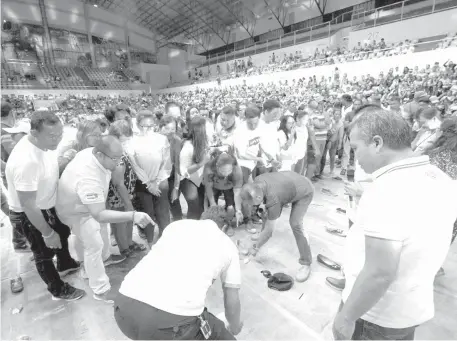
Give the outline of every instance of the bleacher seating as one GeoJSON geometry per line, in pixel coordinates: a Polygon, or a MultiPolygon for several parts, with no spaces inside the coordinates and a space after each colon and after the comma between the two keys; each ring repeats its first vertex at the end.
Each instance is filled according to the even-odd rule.
{"type": "Polygon", "coordinates": [[[43,77],[44,82],[46,83],[48,87],[53,88],[78,89],[84,86],[84,81],[80,77],[76,75],[75,71],[71,68],[67,67],[60,67],[45,65],[40,67],[43,77]]]}
{"type": "Polygon", "coordinates": [[[128,90],[129,86],[128,82],[115,74],[115,70],[112,68],[105,68],[95,69],[87,67],[82,67],[83,71],[86,73],[90,80],[94,82],[96,86],[102,89],[128,90]]]}

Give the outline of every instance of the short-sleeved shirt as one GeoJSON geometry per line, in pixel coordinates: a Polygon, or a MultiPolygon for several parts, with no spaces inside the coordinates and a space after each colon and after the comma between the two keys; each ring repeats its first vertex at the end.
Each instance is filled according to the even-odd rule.
{"type": "Polygon", "coordinates": [[[57,186],[59,179],[59,170],[56,153],[52,151],[45,151],[40,149],[30,142],[29,138],[25,135],[16,145],[9,156],[5,171],[8,187],[9,201],[10,209],[15,212],[23,212],[23,208],[19,200],[17,191],[26,192],[36,192],[36,203],[39,208],[43,210],[51,208],[56,205],[57,186]]]}
{"type": "Polygon", "coordinates": [[[279,172],[267,173],[262,174],[255,178],[254,183],[259,184],[264,190],[264,200],[265,206],[268,212],[268,220],[277,220],[280,216],[284,205],[294,202],[314,194],[314,189],[312,183],[305,177],[297,173],[290,171],[283,171],[279,172]]]}
{"type": "Polygon", "coordinates": [[[241,287],[241,274],[237,246],[218,227],[215,222],[208,220],[193,220],[187,219],[174,222],[167,226],[162,236],[147,255],[127,274],[119,290],[121,294],[172,314],[184,316],[197,316],[203,313],[207,291],[218,276],[225,287],[236,288],[241,287]]]}
{"type": "Polygon", "coordinates": [[[236,188],[241,188],[243,184],[243,174],[240,165],[235,165],[232,172],[229,176],[225,177],[221,176],[217,173],[216,166],[217,159],[214,159],[207,164],[204,169],[203,180],[205,186],[210,185],[214,188],[220,190],[226,190],[236,188]]]}
{"type": "Polygon", "coordinates": [[[87,148],[77,153],[75,157],[66,167],[61,176],[57,193],[57,200],[56,209],[59,216],[63,221],[69,224],[71,220],[86,216],[90,216],[90,213],[86,205],[102,203],[105,203],[109,192],[109,185],[111,178],[111,172],[102,166],[93,153],[93,148],[87,148]]]}

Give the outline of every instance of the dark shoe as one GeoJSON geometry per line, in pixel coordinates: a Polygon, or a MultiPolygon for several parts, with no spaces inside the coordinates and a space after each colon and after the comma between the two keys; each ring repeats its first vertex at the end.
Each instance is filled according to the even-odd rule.
{"type": "Polygon", "coordinates": [[[16,278],[10,280],[10,284],[11,292],[15,294],[18,293],[22,292],[24,288],[22,280],[22,279],[20,276],[16,278]]]}
{"type": "Polygon", "coordinates": [[[337,208],[336,210],[337,212],[342,214],[346,214],[346,210],[341,208],[337,208]]]}
{"type": "Polygon", "coordinates": [[[327,232],[336,236],[343,237],[343,238],[347,236],[347,234],[345,230],[329,227],[327,227],[326,230],[327,232]]]}
{"type": "Polygon", "coordinates": [[[60,294],[58,295],[52,296],[52,300],[60,300],[73,301],[77,300],[81,298],[85,295],[85,291],[80,289],[78,289],[72,286],[67,283],[64,283],[64,285],[60,294]]]}
{"type": "Polygon", "coordinates": [[[14,251],[17,253],[25,253],[32,252],[30,247],[26,244],[22,245],[15,245],[14,247],[14,251]]]}
{"type": "Polygon", "coordinates": [[[138,235],[139,235],[141,239],[146,240],[147,240],[147,236],[144,230],[138,227],[137,229],[138,231],[138,235]]]}
{"type": "Polygon", "coordinates": [[[345,288],[345,278],[340,278],[340,279],[332,277],[327,277],[326,280],[326,284],[330,286],[332,288],[336,290],[341,291],[345,288]]]}
{"type": "Polygon", "coordinates": [[[126,260],[126,257],[123,255],[110,255],[110,257],[106,260],[104,262],[104,266],[106,267],[111,265],[118,264],[126,260]]]}
{"type": "Polygon", "coordinates": [[[132,250],[129,248],[127,249],[119,251],[121,252],[119,253],[127,258],[131,257],[133,254],[133,250],[132,250]]]}
{"type": "Polygon", "coordinates": [[[148,248],[145,245],[134,242],[132,242],[132,243],[129,247],[129,249],[133,252],[137,252],[144,251],[148,248]]]}
{"type": "Polygon", "coordinates": [[[342,169],[340,173],[341,176],[345,176],[346,174],[346,169],[342,169]]]}
{"type": "Polygon", "coordinates": [[[71,273],[75,272],[79,270],[81,266],[81,263],[77,261],[74,261],[65,267],[60,266],[58,263],[57,270],[61,278],[71,273]]]}
{"type": "Polygon", "coordinates": [[[341,270],[341,265],[340,265],[332,260],[320,254],[318,254],[317,257],[318,263],[330,269],[338,271],[341,270]]]}

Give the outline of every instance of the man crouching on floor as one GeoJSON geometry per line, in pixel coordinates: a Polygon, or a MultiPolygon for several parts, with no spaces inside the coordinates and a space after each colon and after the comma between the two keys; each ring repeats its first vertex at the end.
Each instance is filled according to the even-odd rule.
{"type": "Polygon", "coordinates": [[[304,234],[303,224],[303,220],[307,210],[313,198],[314,192],[314,188],[310,180],[303,176],[291,171],[280,171],[282,172],[266,173],[255,178],[254,182],[243,186],[241,193],[241,197],[249,212],[253,212],[259,208],[264,207],[263,227],[256,244],[250,252],[254,257],[260,248],[271,238],[277,220],[280,216],[284,206],[291,204],[291,211],[289,220],[297,245],[300,255],[299,263],[302,265],[296,275],[297,282],[303,282],[307,280],[310,274],[310,268],[312,261],[312,256],[309,242],[304,234]]]}
{"type": "Polygon", "coordinates": [[[234,336],[240,332],[242,328],[240,317],[241,306],[239,296],[241,277],[238,251],[236,246],[226,234],[220,230],[227,224],[224,207],[212,206],[203,213],[200,220],[185,219],[173,222],[164,231],[162,236],[147,255],[128,273],[120,287],[119,294],[115,302],[114,311],[116,322],[123,333],[129,338],[135,340],[193,340],[197,339],[226,340],[236,340],[234,336]],[[205,301],[208,290],[219,274],[223,285],[225,312],[228,324],[228,331],[223,322],[206,310],[205,301]]]}

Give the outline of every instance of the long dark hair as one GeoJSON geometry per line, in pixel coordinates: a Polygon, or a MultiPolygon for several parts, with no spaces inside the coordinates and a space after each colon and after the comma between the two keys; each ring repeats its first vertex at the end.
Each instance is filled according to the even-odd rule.
{"type": "MultiPolygon", "coordinates": [[[[288,119],[290,118],[295,121],[293,116],[283,116],[281,119],[280,124],[278,130],[279,131],[283,131],[286,136],[287,139],[289,139],[289,132],[286,127],[288,119]]],[[[295,142],[297,137],[295,132],[293,137],[295,142]]]]}
{"type": "Polygon", "coordinates": [[[436,140],[433,146],[430,151],[430,153],[435,152],[440,152],[444,150],[450,150],[453,154],[457,155],[457,117],[449,117],[444,120],[441,124],[440,129],[442,133],[440,137],[436,140]]]}
{"type": "Polygon", "coordinates": [[[208,148],[208,141],[206,131],[206,119],[200,116],[196,116],[191,119],[189,125],[189,129],[188,140],[192,142],[193,148],[193,154],[192,158],[194,163],[198,163],[202,161],[206,152],[208,148]]]}

